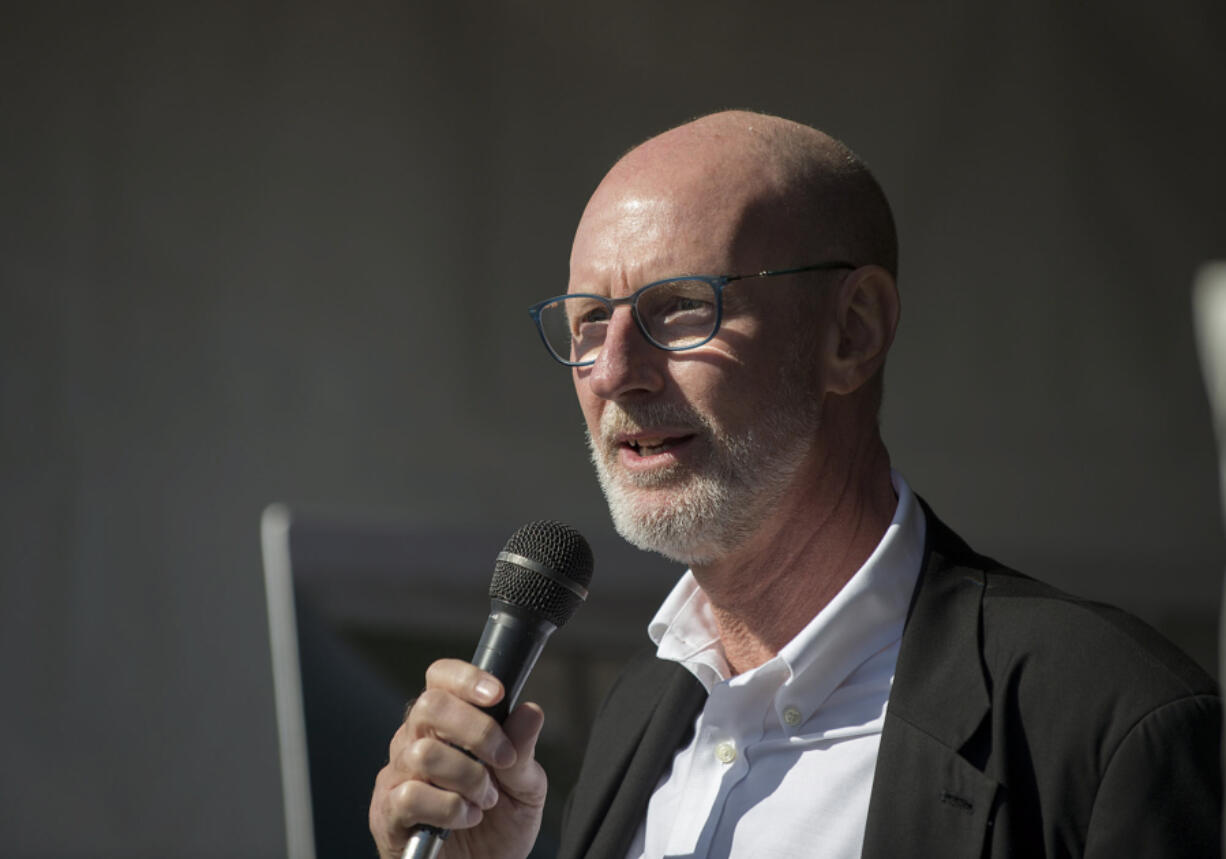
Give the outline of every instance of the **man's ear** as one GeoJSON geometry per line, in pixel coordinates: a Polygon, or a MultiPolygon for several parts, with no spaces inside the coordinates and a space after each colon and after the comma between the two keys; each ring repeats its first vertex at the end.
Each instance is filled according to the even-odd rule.
{"type": "Polygon", "coordinates": [[[854,270],[839,286],[833,311],[833,327],[830,351],[827,357],[827,387],[830,392],[844,395],[853,393],[880,371],[893,340],[900,313],[900,305],[895,279],[886,269],[876,265],[869,265],[854,270]]]}

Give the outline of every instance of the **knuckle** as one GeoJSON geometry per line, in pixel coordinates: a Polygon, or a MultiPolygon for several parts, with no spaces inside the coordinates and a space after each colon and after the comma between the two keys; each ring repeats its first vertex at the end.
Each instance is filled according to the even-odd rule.
{"type": "Polygon", "coordinates": [[[463,825],[469,820],[471,806],[460,795],[452,793],[447,795],[444,801],[443,814],[452,823],[453,827],[463,825]]]}
{"type": "Polygon", "coordinates": [[[487,770],[482,766],[474,766],[465,772],[463,778],[463,788],[466,795],[475,798],[480,797],[486,790],[487,782],[489,778],[487,770]]]}
{"type": "Polygon", "coordinates": [[[443,687],[448,688],[455,686],[463,676],[465,664],[454,659],[441,659],[432,663],[427,669],[426,674],[427,688],[443,687]]]}
{"type": "Polygon", "coordinates": [[[410,715],[418,715],[432,712],[436,710],[443,695],[438,689],[427,689],[420,694],[414,703],[410,711],[410,715]]]}
{"type": "Polygon", "coordinates": [[[434,759],[433,748],[435,743],[427,738],[422,738],[410,744],[405,750],[402,757],[406,770],[412,773],[424,773],[428,771],[431,763],[434,759]]]}
{"type": "Polygon", "coordinates": [[[483,721],[476,738],[478,746],[483,749],[491,750],[497,745],[500,738],[501,730],[500,726],[491,718],[488,718],[483,721]]]}
{"type": "Polygon", "coordinates": [[[420,695],[409,714],[409,720],[406,724],[410,726],[407,732],[411,735],[419,734],[424,728],[437,724],[442,718],[447,708],[447,694],[436,690],[427,690],[420,695]]]}
{"type": "Polygon", "coordinates": [[[407,780],[396,786],[389,794],[389,804],[392,812],[391,816],[399,825],[408,825],[416,822],[419,816],[419,810],[426,800],[427,787],[424,783],[413,780],[407,780]]]}

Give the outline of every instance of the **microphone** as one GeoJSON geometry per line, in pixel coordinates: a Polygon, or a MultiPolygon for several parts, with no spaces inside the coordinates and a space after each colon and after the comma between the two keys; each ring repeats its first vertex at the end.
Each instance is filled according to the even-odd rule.
{"type": "MultiPolygon", "coordinates": [[[[497,677],[504,686],[505,694],[499,702],[483,710],[501,724],[513,707],[550,634],[567,622],[587,596],[595,562],[589,544],[576,530],[560,522],[545,520],[525,524],[509,538],[502,552],[498,554],[489,591],[491,610],[471,663],[497,677]]],[[[412,834],[402,854],[402,859],[436,859],[449,830],[423,825],[412,834]]]]}

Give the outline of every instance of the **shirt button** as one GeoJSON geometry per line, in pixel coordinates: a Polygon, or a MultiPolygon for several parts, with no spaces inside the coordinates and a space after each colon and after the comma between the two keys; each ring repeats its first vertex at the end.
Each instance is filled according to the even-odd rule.
{"type": "Polygon", "coordinates": [[[800,710],[795,707],[787,707],[783,713],[783,719],[786,724],[791,727],[795,727],[801,724],[803,718],[800,710]]]}
{"type": "Polygon", "coordinates": [[[716,757],[721,763],[728,764],[733,762],[737,756],[737,752],[734,744],[727,742],[723,742],[718,744],[715,750],[716,757]]]}

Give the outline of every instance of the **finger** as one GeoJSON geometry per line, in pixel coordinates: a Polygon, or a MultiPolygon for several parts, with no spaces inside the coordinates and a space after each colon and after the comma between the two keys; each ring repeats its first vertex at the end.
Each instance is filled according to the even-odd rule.
{"type": "Polygon", "coordinates": [[[534,756],[535,748],[544,724],[544,712],[537,704],[529,702],[520,705],[511,713],[503,724],[503,731],[517,752],[517,756],[523,759],[529,759],[534,756]]]}
{"type": "Polygon", "coordinates": [[[478,825],[483,817],[483,811],[457,794],[420,781],[405,781],[387,793],[386,819],[402,834],[412,827],[424,824],[454,830],[463,829],[478,825]]]}
{"type": "Polygon", "coordinates": [[[497,678],[469,663],[454,659],[441,659],[431,664],[426,673],[426,681],[427,689],[443,689],[479,707],[487,707],[493,705],[502,698],[504,691],[502,684],[497,678]]]}
{"type": "Polygon", "coordinates": [[[470,752],[480,760],[493,766],[505,767],[514,764],[517,752],[498,723],[487,714],[451,693],[437,689],[427,689],[418,699],[409,715],[401,744],[410,744],[423,737],[436,737],[470,752]]]}
{"type": "Polygon", "coordinates": [[[486,767],[473,759],[460,750],[435,738],[428,737],[418,739],[404,749],[396,766],[397,771],[407,779],[428,782],[441,789],[457,793],[479,808],[488,809],[497,803],[498,793],[486,767]]]}
{"type": "Polygon", "coordinates": [[[525,703],[516,708],[508,717],[502,728],[516,751],[516,761],[512,766],[495,770],[495,776],[503,791],[520,803],[530,805],[544,805],[547,788],[547,777],[543,768],[535,759],[535,750],[544,722],[544,714],[540,707],[533,703],[525,703]]]}

